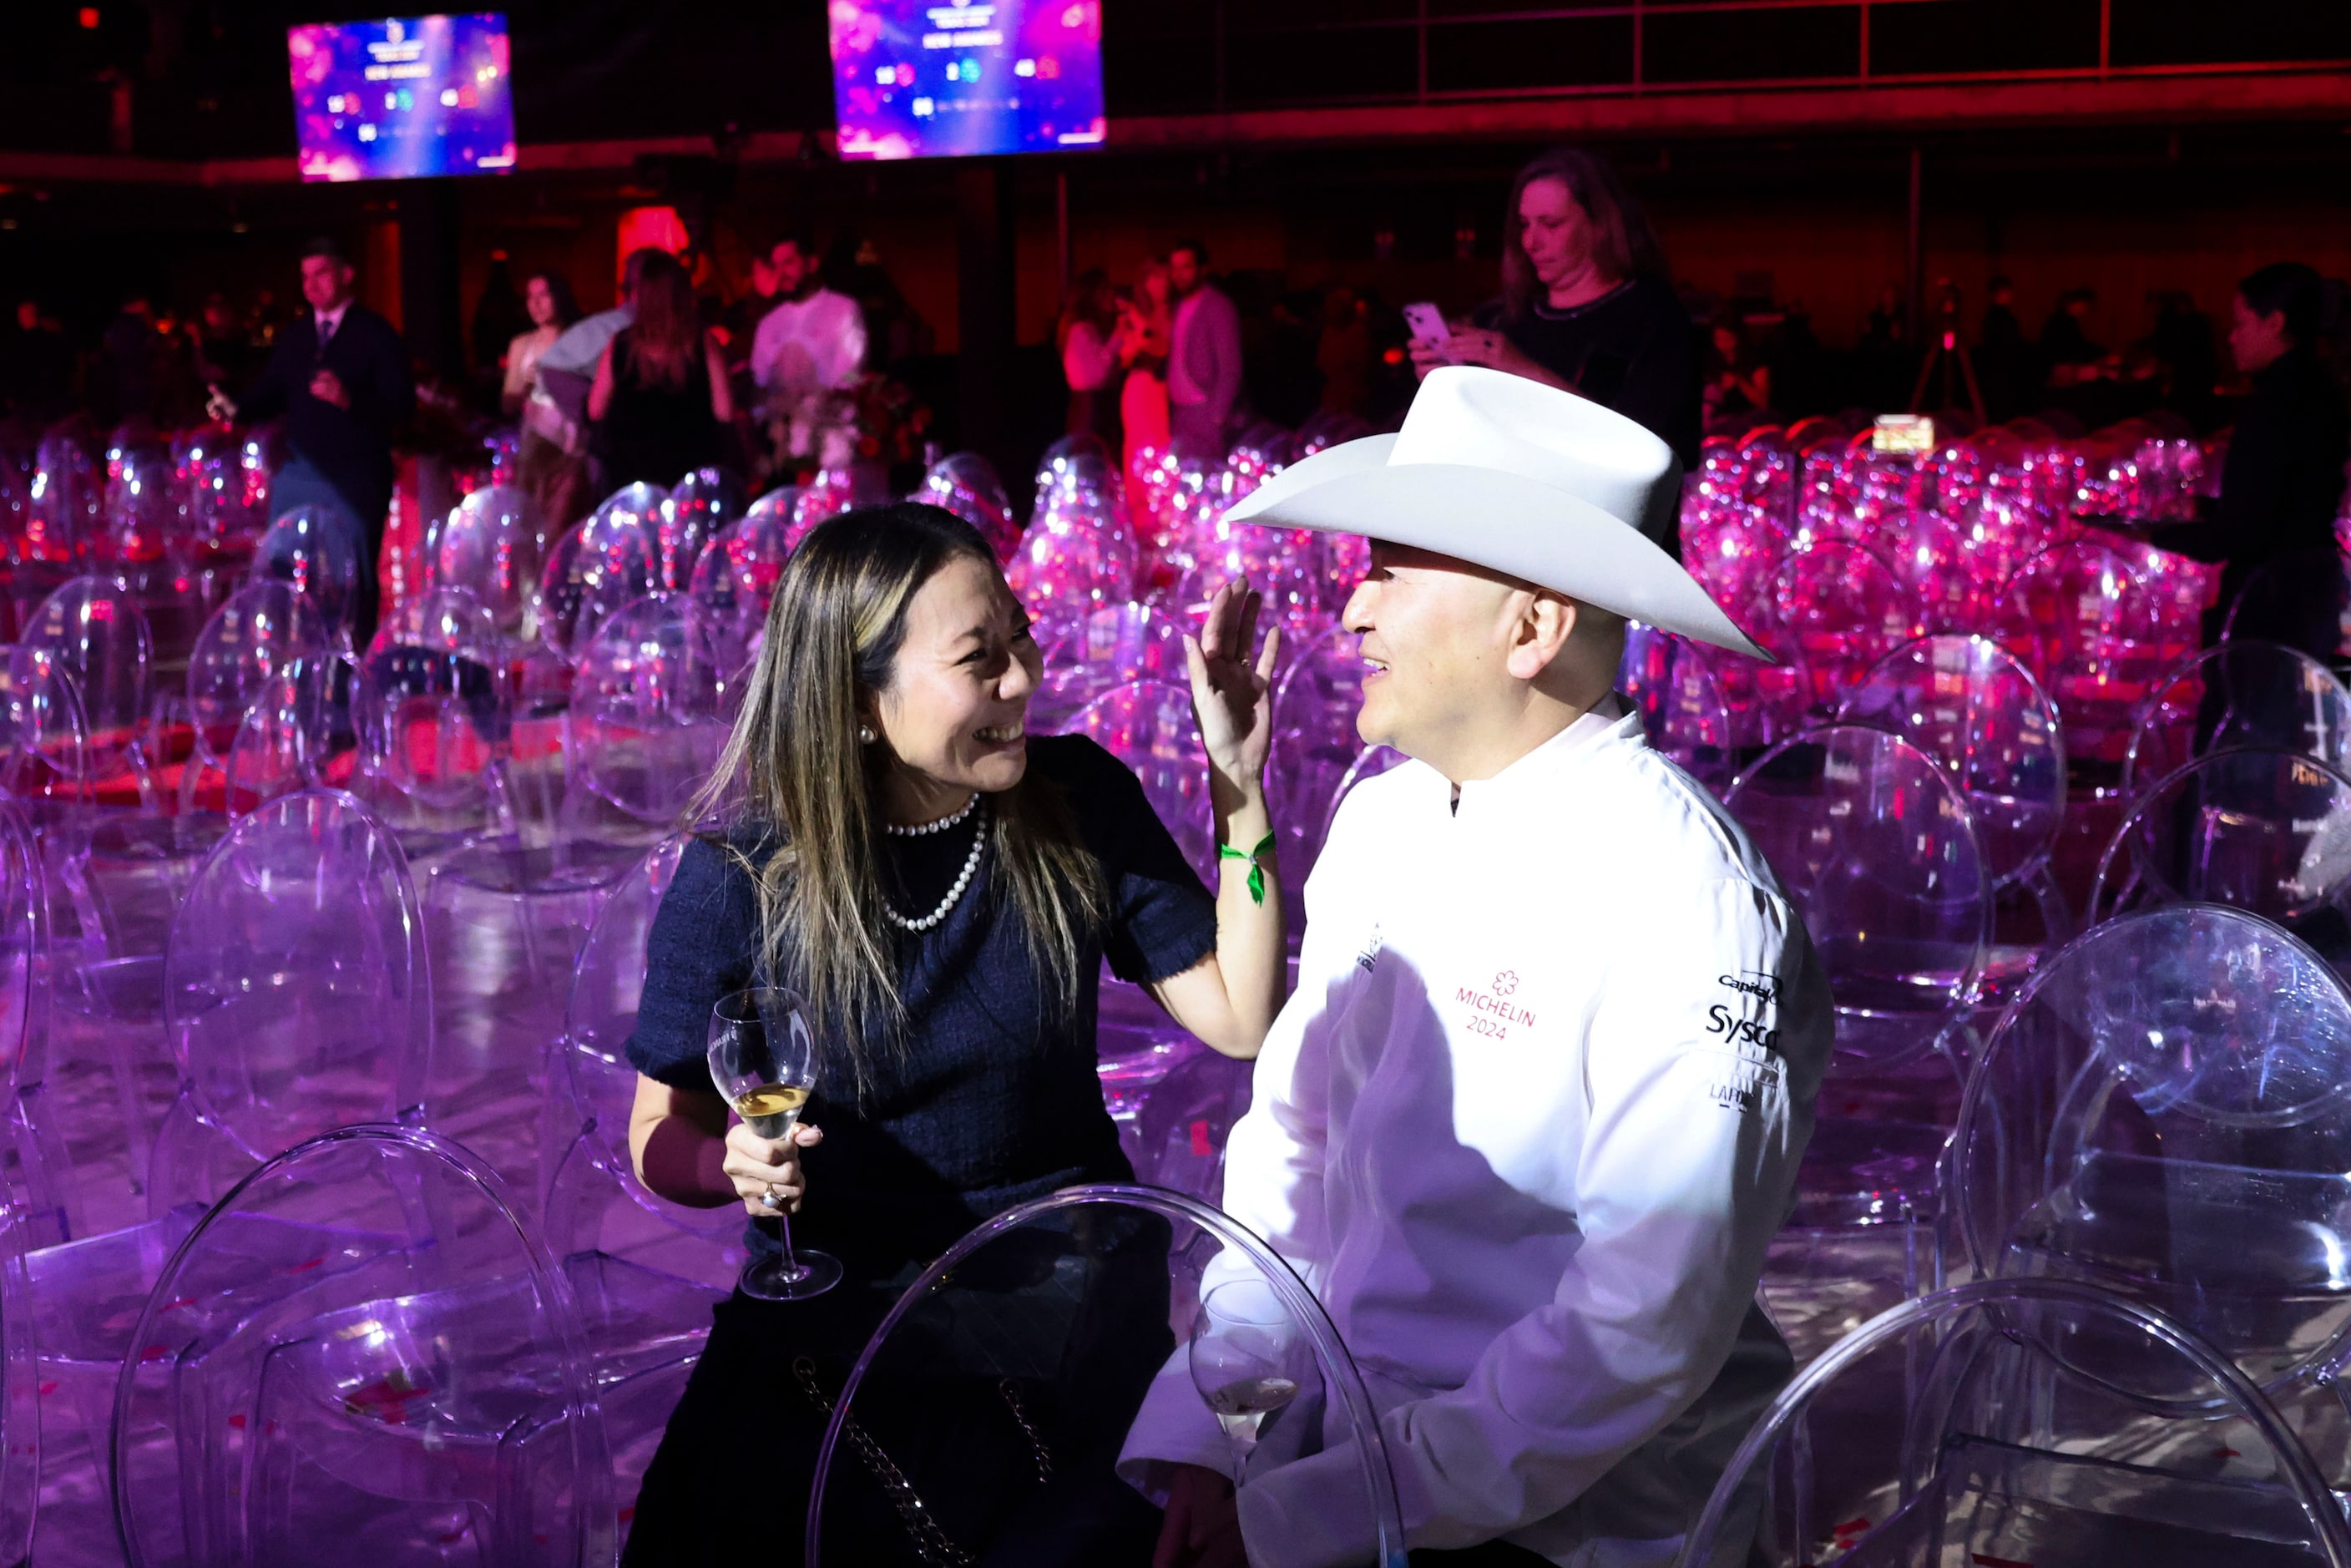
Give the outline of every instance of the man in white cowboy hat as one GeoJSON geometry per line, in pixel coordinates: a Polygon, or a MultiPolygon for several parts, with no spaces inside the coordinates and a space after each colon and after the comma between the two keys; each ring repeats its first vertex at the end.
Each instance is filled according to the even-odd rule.
{"type": "MultiPolygon", "coordinates": [[[[1612,695],[1627,617],[1745,653],[1761,654],[1653,538],[1679,497],[1671,452],[1644,428],[1571,394],[1479,368],[1432,372],[1398,434],[1337,445],[1278,475],[1229,514],[1266,524],[1368,534],[1373,565],[1344,614],[1366,661],[1359,732],[1413,758],[1347,796],[1308,884],[1300,982],[1257,1061],[1254,1103],[1229,1137],[1224,1207],[1280,1250],[1327,1307],[1373,1392],[1416,1563],[1645,1564],[1670,1562],[1744,1431],[1790,1373],[1789,1353],[1754,1301],[1767,1244],[1787,1212],[1833,1031],[1826,985],[1801,923],[1760,853],[1707,791],[1654,750],[1612,695]]],[[[1155,1568],[1250,1562],[1261,1568],[1370,1563],[1370,1512],[1352,1437],[1334,1420],[1274,1419],[1235,1503],[1227,1444],[1178,1352],[1129,1434],[1121,1473],[1169,1508],[1155,1568]]]]}

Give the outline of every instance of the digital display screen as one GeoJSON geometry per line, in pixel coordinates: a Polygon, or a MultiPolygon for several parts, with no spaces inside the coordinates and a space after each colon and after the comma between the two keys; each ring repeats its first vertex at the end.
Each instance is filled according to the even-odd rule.
{"type": "Polygon", "coordinates": [[[1100,145],[1105,137],[1100,47],[1101,0],[1014,0],[957,5],[924,4],[919,0],[829,0],[840,156],[848,160],[1011,153],[1100,145]]]}
{"type": "Polygon", "coordinates": [[[302,180],[329,182],[505,172],[515,165],[508,33],[504,15],[493,13],[303,26],[288,28],[288,49],[302,180]]]}

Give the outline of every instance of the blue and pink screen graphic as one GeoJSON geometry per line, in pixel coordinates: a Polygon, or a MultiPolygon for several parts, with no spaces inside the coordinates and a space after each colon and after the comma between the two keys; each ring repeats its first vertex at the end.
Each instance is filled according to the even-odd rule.
{"type": "Polygon", "coordinates": [[[287,34],[302,180],[328,182],[505,172],[515,165],[508,34],[503,14],[476,14],[295,26],[287,34]]]}
{"type": "Polygon", "coordinates": [[[840,156],[849,160],[995,154],[1098,145],[1105,139],[1100,43],[1101,0],[1015,0],[955,5],[923,4],[920,0],[829,0],[840,156]]]}

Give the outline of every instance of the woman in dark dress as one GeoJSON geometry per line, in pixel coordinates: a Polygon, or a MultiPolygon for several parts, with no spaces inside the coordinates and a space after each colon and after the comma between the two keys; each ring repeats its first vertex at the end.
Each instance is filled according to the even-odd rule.
{"type": "Polygon", "coordinates": [[[721,349],[701,325],[696,300],[684,266],[663,251],[647,252],[632,298],[635,321],[612,338],[599,362],[588,402],[591,450],[601,465],[605,494],[640,481],[666,487],[693,469],[723,462],[723,432],[733,420],[732,399],[721,349]]]}
{"type": "MultiPolygon", "coordinates": [[[[1218,591],[1189,662],[1221,843],[1234,846],[1211,900],[1125,767],[1088,739],[1023,733],[1041,661],[1026,617],[980,534],[943,509],[910,503],[847,513],[814,529],[785,567],[746,705],[711,794],[740,804],[726,831],[690,842],[656,919],[631,1058],[641,1072],[631,1145],[646,1186],[681,1202],[743,1205],[755,1255],[778,1246],[758,1217],[794,1213],[794,1239],[842,1260],[843,1284],[808,1301],[727,1301],[643,1482],[625,1560],[635,1564],[799,1560],[814,1445],[851,1360],[913,1275],[975,1224],[1073,1183],[1132,1180],[1095,1074],[1094,1025],[1100,965],[1145,987],[1184,1027],[1228,1056],[1253,1057],[1281,1000],[1284,941],[1271,857],[1262,786],[1275,636],[1249,662],[1259,597],[1241,584],[1218,591]],[[773,1143],[730,1121],[705,1067],[705,1025],[720,996],[768,981],[805,996],[820,1038],[819,1082],[799,1129],[773,1143]]],[[[1053,1476],[1025,1505],[1022,1563],[1148,1563],[1157,1512],[1111,1473],[1126,1423],[1168,1351],[1165,1228],[1139,1225],[1090,1277],[1084,1409],[1045,1408],[983,1376],[946,1376],[857,1396],[857,1417],[960,1552],[982,1545],[969,1523],[1053,1476]]],[[[842,1532],[841,1562],[870,1565],[930,1561],[873,1456],[844,1446],[827,1487],[827,1531],[842,1532]]],[[[1017,1298],[1000,1321],[1027,1322],[1017,1298]]]]}
{"type": "MultiPolygon", "coordinates": [[[[1698,346],[1689,316],[1676,294],[1660,248],[1641,211],[1612,166],[1595,153],[1559,147],[1536,157],[1518,172],[1504,214],[1501,298],[1475,311],[1470,324],[1440,343],[1412,346],[1418,375],[1444,364],[1479,364],[1576,392],[1646,426],[1671,446],[1686,471],[1696,468],[1701,437],[1702,412],[1698,346]]],[[[1660,544],[1678,554],[1677,525],[1660,544]]]]}

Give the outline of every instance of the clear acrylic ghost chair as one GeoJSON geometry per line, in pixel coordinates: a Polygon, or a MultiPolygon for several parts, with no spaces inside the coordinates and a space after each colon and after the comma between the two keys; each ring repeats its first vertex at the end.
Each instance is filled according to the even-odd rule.
{"type": "Polygon", "coordinates": [[[1003,485],[991,464],[978,454],[967,451],[952,454],[933,464],[912,498],[940,507],[970,522],[987,539],[999,560],[1009,560],[1021,535],[1021,526],[1015,515],[1003,485]]]}
{"type": "Polygon", "coordinates": [[[1134,597],[1139,559],[1136,543],[1117,515],[1111,498],[1102,493],[1058,488],[1048,493],[1006,568],[1008,582],[1038,623],[1040,640],[1053,640],[1095,612],[1130,602],[1134,597]]]}
{"type": "Polygon", "coordinates": [[[314,600],[331,633],[348,644],[357,594],[365,535],[359,522],[340,507],[312,506],[295,508],[276,518],[256,549],[250,580],[287,581],[314,600]]]}
{"type": "Polygon", "coordinates": [[[60,425],[45,434],[38,444],[23,533],[12,549],[11,594],[19,620],[58,586],[85,569],[95,557],[103,525],[104,472],[72,425],[60,425]]]}
{"type": "Polygon", "coordinates": [[[40,1501],[44,1448],[39,1410],[40,1379],[25,1259],[28,1225],[25,1212],[12,1202],[0,1215],[0,1556],[12,1563],[29,1563],[40,1501]]]}
{"type": "Polygon", "coordinates": [[[400,829],[411,854],[431,855],[488,821],[512,725],[515,652],[486,606],[467,590],[447,584],[430,589],[384,619],[361,660],[353,706],[365,786],[360,791],[400,829]]]}
{"type": "Polygon", "coordinates": [[[2211,753],[2175,771],[2134,801],[2100,863],[2087,910],[2091,925],[2126,910],[2188,902],[2224,904],[2260,915],[2300,936],[2347,974],[2351,967],[2351,777],[2325,763],[2289,753],[2248,748],[2211,753]]]}
{"type": "Polygon", "coordinates": [[[318,787],[271,800],[240,819],[206,861],[174,919],[164,963],[166,1030],[180,1072],[181,1092],[159,1139],[149,1189],[152,1212],[213,1197],[269,1155],[332,1127],[362,1121],[422,1120],[433,1075],[434,1003],[422,909],[406,862],[391,830],[352,795],[318,787]]]}
{"type": "Polygon", "coordinates": [[[462,587],[475,593],[506,632],[520,635],[543,565],[536,512],[526,491],[505,485],[492,485],[472,491],[457,504],[427,543],[426,580],[429,584],[462,587]]]}
{"type": "Polygon", "coordinates": [[[131,1566],[349,1562],[547,1567],[612,1561],[618,1540],[601,1418],[576,1310],[559,1271],[495,1175],[464,1147],[415,1127],[365,1124],[337,1130],[279,1155],[240,1184],[194,1226],[149,1293],[115,1384],[110,1483],[116,1520],[131,1566]]]}
{"type": "Polygon", "coordinates": [[[148,696],[153,660],[152,638],[144,616],[131,596],[109,579],[81,577],[59,587],[31,614],[23,631],[19,645],[49,652],[73,680],[90,727],[87,762],[93,778],[106,778],[137,766],[148,712],[148,696]]]}
{"type": "MultiPolygon", "coordinates": [[[[2043,966],[1985,1047],[1970,1077],[1953,1151],[1954,1206],[1971,1263],[1980,1275],[2058,1277],[2107,1289],[2171,1314],[2206,1337],[2293,1420],[2334,1475],[2351,1458],[2341,1377],[2351,1354],[2351,1302],[2342,1285],[2351,1213],[2351,1107],[2341,1091],[2351,1059],[2351,994],[2317,954],[2276,925],[2242,911],[2207,904],[2178,904],[2131,914],[2088,932],[2043,966]]],[[[2105,1376],[2151,1406],[2192,1406],[2195,1394],[2111,1355],[2105,1376]]]]}
{"type": "Polygon", "coordinates": [[[1046,651],[1045,680],[1030,700],[1031,727],[1043,734],[1066,730],[1087,704],[1113,686],[1143,678],[1180,685],[1188,680],[1181,623],[1168,613],[1136,602],[1092,612],[1046,651]]]}
{"type": "Polygon", "coordinates": [[[1199,738],[1189,687],[1155,680],[1134,680],[1111,688],[1084,707],[1071,729],[1095,740],[1136,773],[1150,802],[1195,870],[1213,887],[1217,877],[1217,849],[1207,785],[1207,762],[1199,738]]]}
{"type": "Polygon", "coordinates": [[[1884,730],[1839,725],[1805,733],[1766,754],[1733,785],[1724,802],[1768,860],[1809,932],[1834,1000],[1835,1048],[1819,1093],[1815,1126],[1800,1171],[1794,1212],[1772,1247],[1763,1299],[1800,1354],[1814,1351],[1886,1303],[1940,1285],[1943,1262],[1938,1165],[1954,1120],[1990,934],[1993,893],[1971,817],[1957,783],[1935,758],[1884,730]]]}
{"type": "Polygon", "coordinates": [[[2067,754],[2076,792],[2111,792],[2117,784],[2137,708],[2171,663],[2162,653],[2161,607],[2126,556],[2103,544],[2083,539],[2052,547],[2025,563],[2005,591],[1997,637],[2032,670],[2057,706],[2064,726],[2067,754]]]}
{"type": "Polygon", "coordinates": [[[1038,1541],[1084,1542],[1090,1562],[1147,1560],[1157,1519],[1111,1469],[1145,1395],[1167,1414],[1161,1452],[1231,1475],[1238,1469],[1244,1534],[1263,1525],[1250,1501],[1249,1484],[1293,1457],[1322,1448],[1356,1453],[1297,1536],[1249,1542],[1255,1562],[1360,1562],[1401,1568],[1405,1550],[1386,1447],[1360,1370],[1312,1292],[1266,1243],[1217,1209],[1175,1193],[1134,1186],[1076,1186],[1007,1211],[956,1242],[912,1282],[850,1367],[813,1344],[792,1356],[784,1397],[815,1400],[832,1411],[814,1468],[804,1539],[808,1568],[876,1561],[875,1544],[904,1551],[906,1531],[871,1468],[887,1463],[921,1500],[925,1539],[987,1561],[1020,1562],[1038,1541]],[[1175,1349],[1188,1339],[1203,1347],[1205,1379],[1220,1395],[1247,1381],[1262,1405],[1283,1401],[1259,1423],[1246,1469],[1175,1349]],[[1202,1298],[1216,1290],[1210,1323],[1192,1337],[1202,1298]],[[1001,1441],[949,1440],[997,1422],[1001,1441]],[[951,1377],[954,1396],[930,1394],[951,1377]]]}
{"type": "Polygon", "coordinates": [[[1886,560],[1859,544],[1825,539],[1792,555],[1782,565],[1772,583],[1773,602],[1793,653],[1808,680],[1808,702],[1816,712],[1834,713],[1843,692],[1886,653],[1918,635],[1917,607],[1886,560]]]}
{"type": "Polygon", "coordinates": [[[2351,1532],[2320,1469],[2268,1399],[2190,1325],[2139,1302],[2064,1280],[2009,1279],[1972,1282],[1901,1304],[1862,1327],[1800,1374],[1746,1433],[1675,1559],[1676,1568],[1792,1568],[1832,1561],[1855,1568],[2145,1563],[2180,1568],[2345,1568],[2351,1563],[2351,1532]],[[2123,1357],[2196,1396],[2193,1407],[2147,1409],[2103,1383],[2094,1369],[2123,1357]]]}
{"type": "Polygon", "coordinates": [[[691,1208],[653,1195],[636,1178],[627,1135],[639,1076],[626,1055],[646,976],[646,947],[652,924],[687,841],[679,835],[658,846],[615,886],[598,915],[577,965],[560,1036],[549,1044],[550,1114],[557,1119],[545,1144],[544,1230],[578,1301],[607,1421],[619,1506],[628,1508],[711,1325],[712,1309],[727,1296],[743,1260],[741,1206],[691,1208]]]}
{"type": "Polygon", "coordinates": [[[661,578],[665,592],[686,592],[693,572],[709,543],[745,514],[741,483],[728,471],[714,467],[696,468],[683,477],[664,500],[653,526],[660,552],[661,578]]]}
{"type": "Polygon", "coordinates": [[[1630,622],[1616,688],[1639,714],[1650,747],[1672,759],[1710,790],[1719,794],[1730,785],[1740,758],[1733,743],[1735,728],[1709,660],[1688,640],[1635,622],[1630,622]]]}
{"type": "Polygon", "coordinates": [[[1249,1108],[1252,1095],[1251,1065],[1201,1048],[1184,1059],[1142,1092],[1131,1126],[1121,1127],[1138,1181],[1213,1203],[1221,1202],[1224,1151],[1230,1128],[1249,1108]]]}
{"type": "Polygon", "coordinates": [[[658,827],[674,824],[708,780],[730,729],[726,663],[716,628],[691,597],[643,600],[611,616],[580,656],[565,731],[569,769],[587,789],[635,821],[658,827]]]}
{"type": "Polygon", "coordinates": [[[323,748],[326,717],[325,689],[334,661],[328,628],[314,601],[284,581],[248,583],[214,612],[198,636],[189,659],[186,697],[192,749],[183,768],[179,815],[193,816],[198,787],[208,771],[223,770],[255,707],[308,729],[323,748]]]}
{"type": "Polygon", "coordinates": [[[1034,478],[1032,510],[1041,509],[1050,494],[1057,490],[1113,490],[1120,483],[1118,457],[1100,437],[1088,433],[1075,433],[1058,439],[1040,456],[1034,478]]]}
{"type": "Polygon", "coordinates": [[[725,672],[730,678],[741,675],[753,662],[763,636],[768,608],[789,551],[784,540],[789,519],[771,513],[752,515],[726,528],[712,539],[695,566],[687,585],[688,595],[705,610],[714,627],[725,672]]]}
{"type": "Polygon", "coordinates": [[[2122,791],[2126,800],[2166,777],[2200,754],[2246,746],[2310,756],[2342,769],[2351,763],[2351,693],[2333,672],[2307,654],[2279,643],[2228,640],[2194,656],[2160,681],[2140,709],[2125,760],[2122,791]]]}
{"type": "Polygon", "coordinates": [[[669,492],[658,486],[640,481],[619,489],[604,499],[584,522],[591,539],[632,530],[641,533],[658,554],[658,533],[662,509],[669,492]]]}
{"type": "Polygon", "coordinates": [[[660,580],[657,546],[650,532],[631,525],[591,518],[566,532],[550,549],[535,600],[535,619],[542,643],[567,661],[590,641],[607,617],[623,605],[654,592],[660,580]]]}
{"type": "Polygon", "coordinates": [[[1916,744],[1948,768],[1972,813],[2000,904],[1995,914],[1995,941],[1985,976],[1985,1001],[2001,1005],[2043,951],[2072,936],[2072,915],[2049,868],[2067,803],[2062,728],[2055,710],[2024,665],[1987,638],[1945,633],[1926,637],[1888,655],[1844,696],[1838,719],[1888,730],[1916,744]]]}

